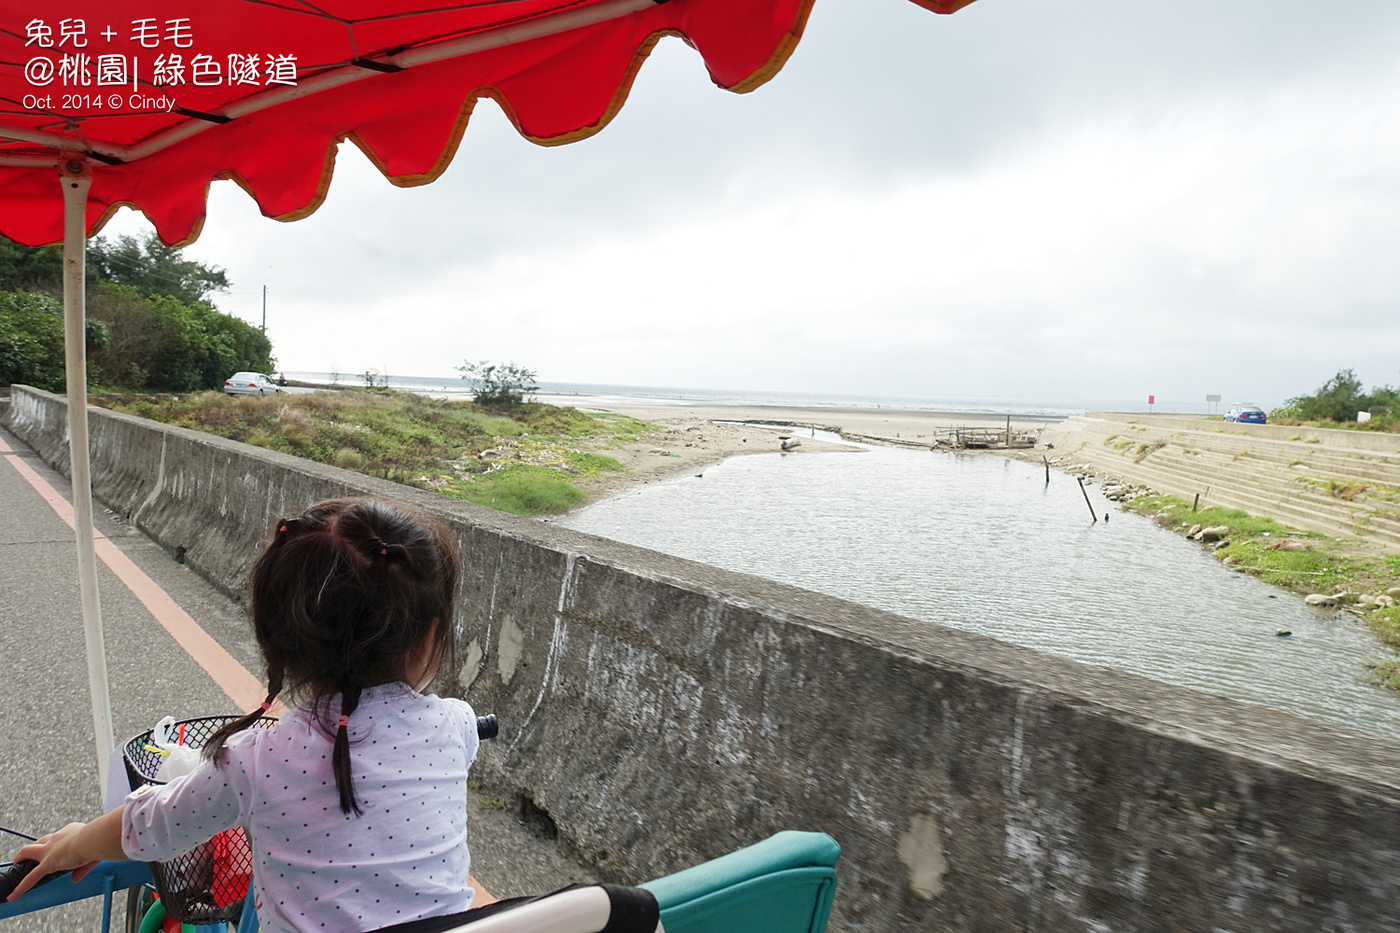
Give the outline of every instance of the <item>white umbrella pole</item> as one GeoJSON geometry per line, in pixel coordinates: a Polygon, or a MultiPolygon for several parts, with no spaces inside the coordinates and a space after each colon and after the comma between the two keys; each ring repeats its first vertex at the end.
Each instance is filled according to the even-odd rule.
{"type": "Polygon", "coordinates": [[[77,544],[79,578],[100,789],[105,794],[109,761],[115,744],[97,582],[88,434],[86,369],[85,284],[86,207],[91,178],[87,164],[77,159],[64,159],[59,166],[64,198],[64,232],[63,265],[66,379],[72,490],[77,544]]]}

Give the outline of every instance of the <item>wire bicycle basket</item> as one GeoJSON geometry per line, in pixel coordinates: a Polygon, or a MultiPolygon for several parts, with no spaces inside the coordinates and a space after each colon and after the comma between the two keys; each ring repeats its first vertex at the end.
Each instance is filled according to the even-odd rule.
{"type": "MultiPolygon", "coordinates": [[[[170,861],[151,863],[151,871],[158,892],[168,914],[188,924],[210,924],[238,921],[252,876],[253,858],[246,830],[242,827],[234,827],[170,861]]],[[[154,730],[148,730],[128,740],[123,747],[123,760],[131,790],[147,785],[161,785],[168,782],[155,777],[165,757],[151,750],[154,730]]],[[[180,744],[200,750],[219,728],[241,716],[217,716],[186,720],[175,724],[180,744]]],[[[269,728],[277,722],[274,717],[262,717],[253,728],[269,728]]]]}

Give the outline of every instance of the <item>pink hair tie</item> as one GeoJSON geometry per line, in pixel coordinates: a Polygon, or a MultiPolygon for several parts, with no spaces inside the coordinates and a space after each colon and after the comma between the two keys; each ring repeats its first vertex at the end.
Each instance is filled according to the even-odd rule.
{"type": "Polygon", "coordinates": [[[266,712],[270,709],[272,704],[272,700],[268,699],[263,702],[260,707],[260,711],[266,712]]]}
{"type": "Polygon", "coordinates": [[[349,716],[342,715],[339,719],[337,724],[338,728],[348,728],[349,716]]]}

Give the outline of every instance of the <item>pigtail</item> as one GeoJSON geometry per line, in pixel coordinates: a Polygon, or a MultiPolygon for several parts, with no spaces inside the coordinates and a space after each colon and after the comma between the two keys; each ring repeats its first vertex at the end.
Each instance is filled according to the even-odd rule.
{"type": "Polygon", "coordinates": [[[222,749],[228,738],[253,726],[267,714],[275,700],[278,690],[271,690],[258,709],[227,723],[210,736],[202,750],[203,758],[214,759],[218,765],[217,755],[222,749]]]}
{"type": "Polygon", "coordinates": [[[351,768],[348,729],[349,719],[359,704],[362,692],[359,687],[345,689],[342,693],[341,713],[337,724],[332,757],[333,769],[340,800],[341,811],[347,815],[353,812],[358,816],[364,812],[355,796],[351,768]]]}
{"type": "Polygon", "coordinates": [[[267,714],[283,687],[285,673],[281,665],[272,665],[269,670],[269,693],[258,709],[226,724],[210,736],[202,750],[203,757],[218,761],[217,754],[223,747],[228,738],[237,733],[251,727],[267,714]]]}

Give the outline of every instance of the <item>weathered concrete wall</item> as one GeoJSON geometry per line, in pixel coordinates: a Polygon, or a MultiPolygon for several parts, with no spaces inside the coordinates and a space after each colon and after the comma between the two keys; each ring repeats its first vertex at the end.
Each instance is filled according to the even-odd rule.
{"type": "Polygon", "coordinates": [[[1400,551],[1400,514],[1396,513],[1391,491],[1400,486],[1400,454],[1371,448],[1379,441],[1393,449],[1400,441],[1395,435],[1370,435],[1354,431],[1318,430],[1307,436],[1324,435],[1316,444],[1297,434],[1282,439],[1262,432],[1281,430],[1268,425],[1229,425],[1182,417],[1135,417],[1074,416],[1045,431],[1041,439],[1067,467],[1082,463],[1125,482],[1193,501],[1198,494],[1202,505],[1241,509],[1298,528],[1347,537],[1351,542],[1400,551]]]}
{"type": "MultiPolygon", "coordinates": [[[[271,520],[325,496],[356,492],[394,495],[450,518],[466,556],[459,667],[475,705],[501,714],[505,732],[482,761],[488,782],[524,795],[551,816],[561,837],[611,877],[638,881],[731,849],[781,828],[825,829],[844,846],[834,928],[870,931],[1400,931],[1400,749],[1385,742],[854,605],[840,600],[450,501],[411,489],[111,413],[92,414],[97,495],[227,589],[235,590],[271,520]]],[[[62,400],[33,391],[16,391],[8,425],[57,467],[65,462],[62,400]]]]}

